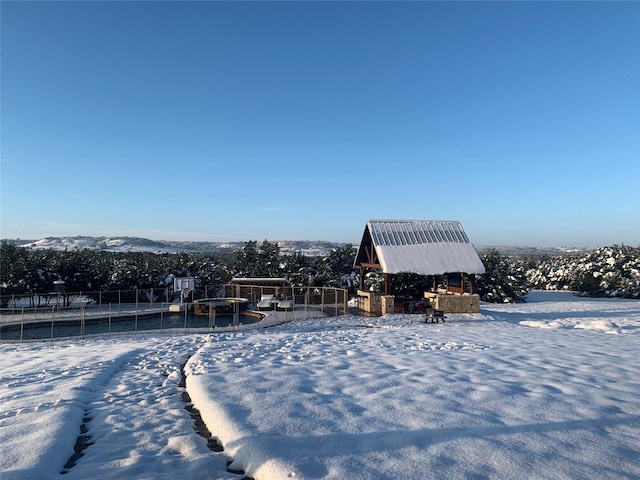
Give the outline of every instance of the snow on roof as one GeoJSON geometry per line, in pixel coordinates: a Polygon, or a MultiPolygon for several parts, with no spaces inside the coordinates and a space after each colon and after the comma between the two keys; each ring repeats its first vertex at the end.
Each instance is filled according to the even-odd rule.
{"type": "Polygon", "coordinates": [[[367,238],[368,231],[383,272],[392,274],[401,273],[415,273],[423,275],[439,275],[449,272],[464,272],[474,274],[485,274],[485,268],[474,247],[470,242],[460,223],[456,221],[410,220],[368,220],[362,242],[367,238]]]}

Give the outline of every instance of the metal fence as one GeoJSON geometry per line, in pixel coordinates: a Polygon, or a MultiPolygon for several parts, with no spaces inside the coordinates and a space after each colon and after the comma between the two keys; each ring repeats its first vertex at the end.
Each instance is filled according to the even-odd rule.
{"type": "Polygon", "coordinates": [[[232,331],[239,329],[263,328],[297,320],[344,315],[348,313],[348,290],[330,287],[276,287],[228,284],[216,286],[206,286],[198,291],[173,292],[168,289],[151,289],[10,295],[0,297],[0,341],[18,341],[52,339],[141,332],[189,332],[198,333],[232,331]],[[194,301],[205,299],[246,299],[239,308],[240,303],[230,302],[231,308],[220,312],[213,308],[205,315],[196,315],[191,307],[194,301]],[[266,297],[271,301],[261,302],[266,297]]]}

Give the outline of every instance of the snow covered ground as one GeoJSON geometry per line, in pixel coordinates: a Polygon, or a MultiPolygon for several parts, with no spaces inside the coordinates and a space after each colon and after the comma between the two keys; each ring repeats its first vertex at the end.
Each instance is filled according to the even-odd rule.
{"type": "Polygon", "coordinates": [[[241,479],[244,475],[226,470],[242,470],[255,479],[486,479],[628,479],[640,477],[640,301],[583,299],[559,292],[531,292],[528,304],[504,305],[483,304],[480,315],[449,315],[445,324],[424,324],[420,316],[390,315],[380,318],[342,317],[304,320],[261,330],[194,335],[130,335],[49,342],[0,345],[0,476],[1,480],[61,478],[76,479],[241,479]],[[206,439],[196,433],[193,420],[186,408],[181,383],[184,370],[187,392],[213,435],[224,445],[223,453],[209,451],[206,439]],[[86,447],[77,461],[68,463],[76,444],[86,447]]]}

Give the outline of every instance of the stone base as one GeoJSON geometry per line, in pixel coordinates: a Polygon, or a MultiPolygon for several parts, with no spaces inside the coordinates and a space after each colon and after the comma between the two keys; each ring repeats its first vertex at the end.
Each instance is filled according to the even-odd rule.
{"type": "Polygon", "coordinates": [[[446,313],[480,313],[480,302],[479,295],[475,294],[448,294],[429,292],[424,292],[424,298],[430,302],[432,308],[443,310],[446,313]]]}
{"type": "Polygon", "coordinates": [[[374,292],[358,290],[357,294],[358,298],[358,308],[366,314],[377,315],[384,315],[390,313],[394,313],[395,305],[395,297],[389,295],[387,296],[374,292]]]}

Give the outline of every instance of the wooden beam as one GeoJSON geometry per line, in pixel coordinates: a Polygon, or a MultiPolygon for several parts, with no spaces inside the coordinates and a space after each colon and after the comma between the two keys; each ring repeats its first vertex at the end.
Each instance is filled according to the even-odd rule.
{"type": "Polygon", "coordinates": [[[368,245],[366,246],[365,247],[365,251],[368,263],[379,263],[377,257],[377,255],[375,249],[373,245],[368,245]]]}
{"type": "Polygon", "coordinates": [[[369,268],[380,269],[381,267],[381,265],[376,263],[361,263],[360,266],[365,268],[369,268]]]}

